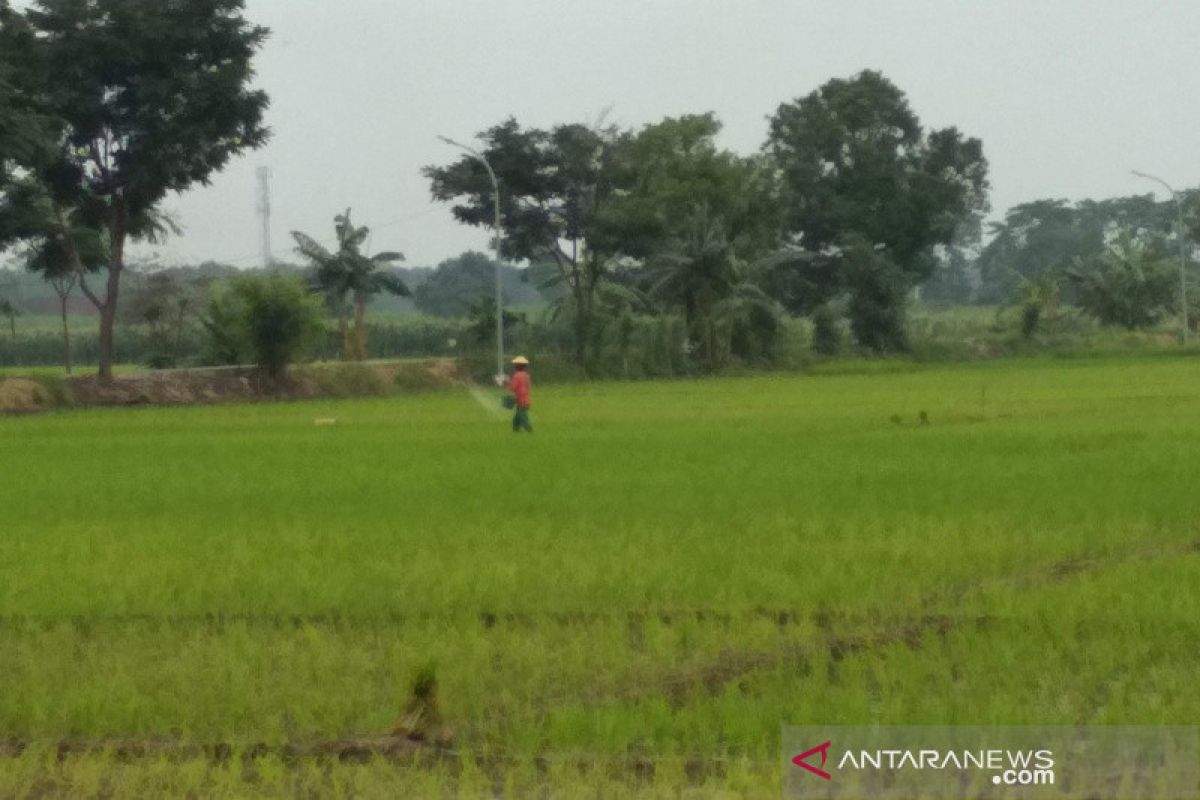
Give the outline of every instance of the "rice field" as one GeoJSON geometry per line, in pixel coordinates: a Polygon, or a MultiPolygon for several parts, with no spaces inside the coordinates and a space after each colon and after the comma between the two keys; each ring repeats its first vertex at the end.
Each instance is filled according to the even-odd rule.
{"type": "Polygon", "coordinates": [[[1195,666],[1200,634],[1200,532],[1196,483],[1200,470],[1200,360],[1190,357],[1038,359],[921,367],[909,365],[821,375],[555,386],[534,389],[534,436],[514,437],[484,392],[442,392],[367,400],[173,409],[78,411],[0,421],[0,794],[260,796],[683,796],[778,797],[781,724],[1192,724],[1200,714],[1195,666]],[[436,676],[438,730],[402,757],[307,757],[321,742],[383,736],[400,724],[418,674],[436,676]]]}

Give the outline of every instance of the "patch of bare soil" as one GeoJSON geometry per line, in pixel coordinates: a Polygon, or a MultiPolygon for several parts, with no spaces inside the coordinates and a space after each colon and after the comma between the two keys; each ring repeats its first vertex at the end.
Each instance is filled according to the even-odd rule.
{"type": "Polygon", "coordinates": [[[270,380],[251,370],[175,370],[136,376],[122,377],[103,382],[94,376],[75,378],[69,381],[75,403],[86,406],[181,405],[253,400],[267,398],[298,398],[315,396],[313,389],[304,382],[290,379],[270,380]]]}

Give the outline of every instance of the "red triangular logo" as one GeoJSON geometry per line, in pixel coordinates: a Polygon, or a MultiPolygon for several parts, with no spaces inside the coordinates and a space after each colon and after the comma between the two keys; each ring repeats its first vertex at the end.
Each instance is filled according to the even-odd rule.
{"type": "Polygon", "coordinates": [[[822,744],[796,756],[792,759],[792,763],[826,780],[831,780],[831,775],[823,770],[807,763],[806,759],[810,758],[819,752],[821,757],[820,762],[821,767],[825,766],[827,759],[828,750],[832,743],[828,741],[822,744]]]}

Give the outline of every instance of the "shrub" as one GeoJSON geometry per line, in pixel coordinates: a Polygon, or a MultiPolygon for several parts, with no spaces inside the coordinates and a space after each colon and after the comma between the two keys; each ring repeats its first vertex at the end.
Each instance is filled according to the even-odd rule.
{"type": "Polygon", "coordinates": [[[1147,246],[1126,234],[1099,256],[1088,260],[1077,260],[1075,267],[1067,274],[1077,288],[1079,305],[1103,324],[1120,326],[1133,330],[1152,326],[1175,302],[1178,274],[1147,246]]]}
{"type": "Polygon", "coordinates": [[[908,346],[905,324],[907,297],[910,287],[907,276],[891,259],[862,240],[854,240],[847,245],[845,254],[849,292],[847,314],[855,340],[860,346],[879,353],[906,351],[908,346]]]}
{"type": "Polygon", "coordinates": [[[249,355],[268,376],[275,378],[282,376],[304,347],[322,331],[322,310],[319,300],[310,294],[299,279],[283,274],[242,276],[231,280],[210,302],[210,314],[206,324],[214,351],[237,356],[249,355]]]}
{"type": "Polygon", "coordinates": [[[823,355],[836,355],[841,348],[841,335],[836,314],[828,304],[823,304],[815,309],[812,315],[813,339],[813,350],[817,353],[823,355]]]}

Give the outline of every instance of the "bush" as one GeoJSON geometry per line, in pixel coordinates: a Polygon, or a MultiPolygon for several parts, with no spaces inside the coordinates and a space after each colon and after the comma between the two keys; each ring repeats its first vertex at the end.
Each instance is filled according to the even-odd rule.
{"type": "Polygon", "coordinates": [[[769,365],[777,362],[779,345],[784,334],[784,323],[781,317],[764,306],[755,304],[746,307],[743,314],[734,318],[730,338],[730,352],[736,358],[747,364],[769,365]]]}
{"type": "Polygon", "coordinates": [[[213,351],[241,357],[247,354],[269,377],[278,378],[322,329],[323,310],[318,299],[311,295],[299,279],[284,274],[239,276],[216,290],[210,302],[210,314],[205,326],[209,332],[213,351]]]}
{"type": "Polygon", "coordinates": [[[1021,310],[1021,333],[1023,338],[1030,339],[1036,331],[1041,318],[1042,310],[1041,306],[1031,303],[1026,303],[1021,310]]]}
{"type": "Polygon", "coordinates": [[[839,328],[837,316],[829,304],[823,304],[815,309],[812,315],[813,343],[813,349],[816,353],[829,356],[835,355],[841,350],[841,332],[839,328]]]}
{"type": "Polygon", "coordinates": [[[1151,327],[1173,305],[1177,305],[1178,273],[1146,245],[1125,234],[1101,256],[1080,262],[1067,274],[1077,288],[1079,305],[1103,324],[1118,325],[1130,330],[1151,327]]]}
{"type": "Polygon", "coordinates": [[[910,284],[904,272],[884,254],[875,251],[870,244],[860,241],[851,241],[846,249],[846,265],[850,291],[847,312],[855,341],[861,346],[878,353],[901,352],[908,350],[908,341],[905,326],[906,306],[910,284]]]}

